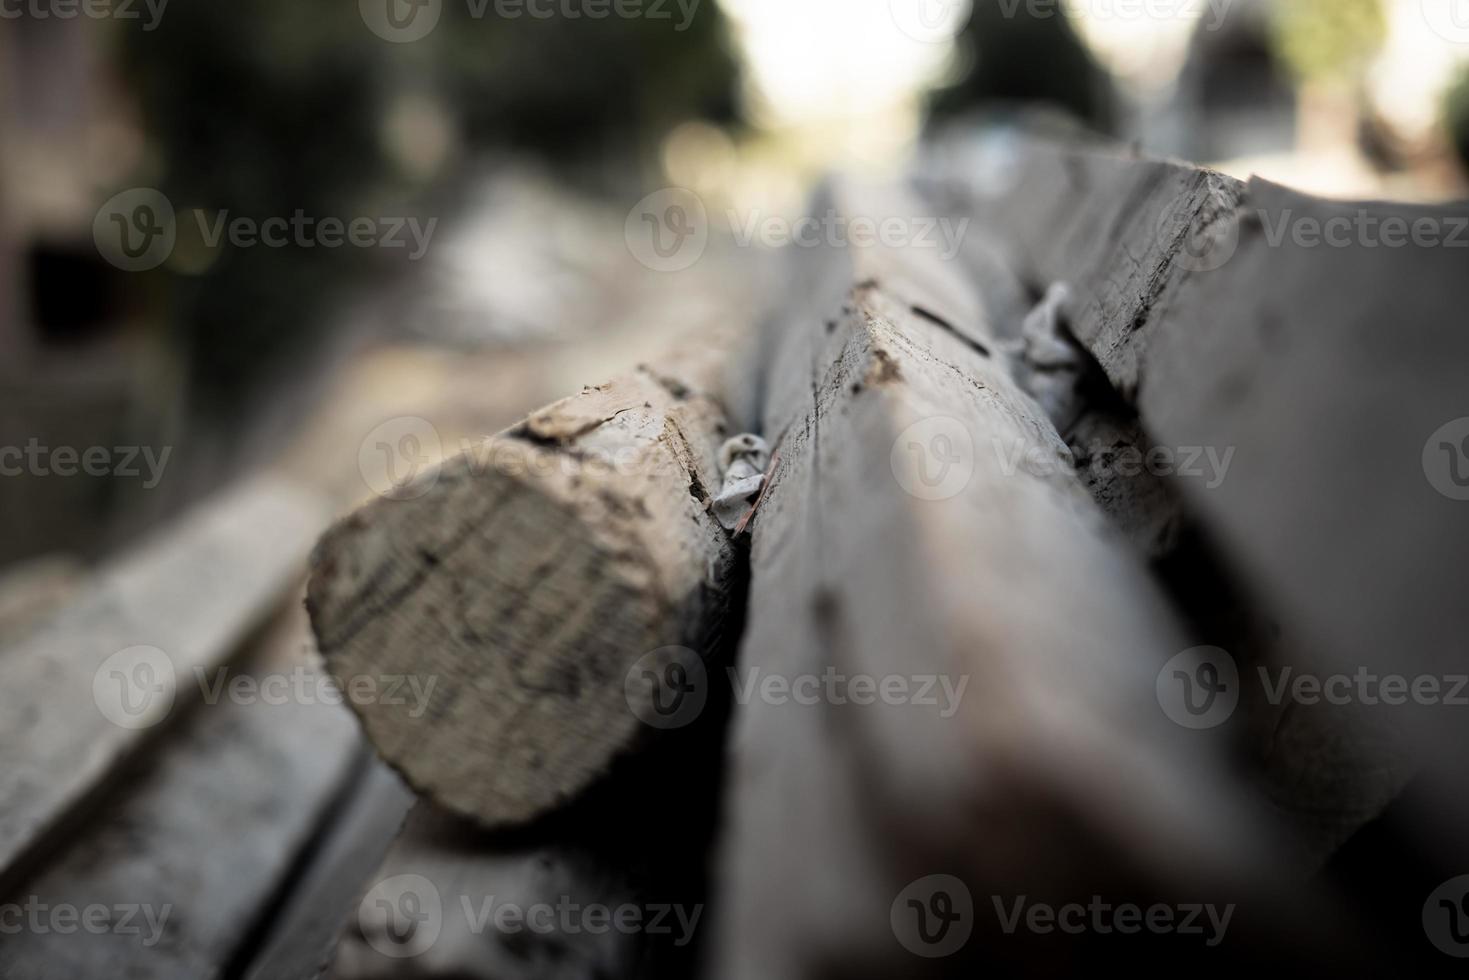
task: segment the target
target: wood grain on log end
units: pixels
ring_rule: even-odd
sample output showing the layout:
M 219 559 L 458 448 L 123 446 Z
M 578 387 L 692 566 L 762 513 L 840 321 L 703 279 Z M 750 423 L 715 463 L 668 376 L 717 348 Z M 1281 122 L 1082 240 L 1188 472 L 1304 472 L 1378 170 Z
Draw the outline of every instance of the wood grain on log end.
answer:
M 654 730 L 638 719 L 652 692 L 635 665 L 666 647 L 708 651 L 723 621 L 735 547 L 707 509 L 719 482 L 717 449 L 728 428 L 720 397 L 718 357 L 701 355 L 634 372 L 545 408 L 524 422 L 443 465 L 431 490 L 413 500 L 380 499 L 338 524 L 318 546 L 307 602 L 322 652 L 379 751 L 418 790 L 489 827 L 522 825 L 576 796 Z M 399 677 L 402 698 L 353 699 L 353 684 L 386 692 Z

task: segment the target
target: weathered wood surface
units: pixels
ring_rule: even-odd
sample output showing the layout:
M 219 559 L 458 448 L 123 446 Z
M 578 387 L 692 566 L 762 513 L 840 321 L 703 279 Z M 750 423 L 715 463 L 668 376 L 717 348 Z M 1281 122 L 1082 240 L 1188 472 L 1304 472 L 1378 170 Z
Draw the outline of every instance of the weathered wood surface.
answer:
M 367 732 L 380 753 L 415 787 L 450 809 L 493 827 L 524 823 L 574 798 L 654 730 L 653 690 L 635 666 L 661 671 L 690 649 L 701 656 L 719 640 L 737 568 L 736 547 L 708 510 L 721 482 L 717 453 L 754 397 L 739 325 L 703 333 L 680 357 L 640 369 L 552 405 L 426 476 L 427 483 L 377 500 L 337 525 L 319 544 L 308 596 L 314 627 L 329 667 L 345 688 L 361 677 L 408 676 L 428 694 L 427 710 L 385 703 L 358 705 Z
M 415 798 L 396 775 L 365 746 L 361 770 L 324 829 L 321 842 L 285 902 L 276 912 L 270 934 L 264 939 L 245 974 L 248 980 L 314 980 L 327 970 L 377 867 L 401 830 Z
M 160 980 L 228 976 L 242 957 L 252 956 L 257 922 L 278 912 L 276 898 L 365 750 L 352 715 L 339 706 L 295 698 L 278 703 L 227 696 L 195 707 L 148 758 L 132 765 L 62 854 L 4 896 L 27 911 L 21 930 L 0 933 L 0 976 L 17 980 L 72 980 L 83 977 L 144 977 Z M 308 631 L 304 616 L 295 603 L 229 676 L 262 679 L 305 668 Z M 95 915 L 102 928 L 82 928 L 83 914 Z M 41 929 L 30 925 L 30 908 L 37 908 Z
M 22 562 L 0 573 L 0 649 L 16 642 L 64 606 L 84 580 L 85 572 L 80 562 L 68 556 L 55 554 Z
M 559 913 L 551 918 L 549 931 L 525 923 L 525 916 L 540 903 L 556 908 L 597 903 L 613 907 L 637 899 L 628 877 L 612 872 L 587 855 L 553 844 L 508 850 L 488 845 L 482 835 L 426 803 L 415 810 L 403 834 L 351 912 L 349 930 L 337 952 L 331 974 L 340 980 L 459 977 L 504 980 L 587 976 L 630 977 L 636 975 L 638 937 L 612 930 L 594 936 L 582 928 L 572 935 L 563 931 Z M 506 907 L 521 910 L 520 922 L 498 918 Z
M 423 800 L 415 809 L 404 832 L 352 910 L 351 925 L 333 963 L 333 980 L 373 980 L 377 978 L 483 978 L 487 980 L 553 980 L 585 977 L 683 980 L 696 975 L 702 929 L 708 920 L 705 877 L 710 833 L 714 826 L 719 740 L 689 739 L 687 729 L 652 750 L 660 758 L 529 830 L 510 835 L 488 832 Z
M 49 622 L 0 654 L 0 740 L 6 757 L 0 772 L 0 881 L 10 885 L 74 817 L 83 816 L 90 799 L 176 710 L 200 696 L 195 673 L 222 663 L 295 582 L 314 534 L 326 521 L 327 511 L 318 499 L 278 481 L 262 478 L 207 503 L 147 543 L 109 563 L 90 580 L 83 595 Z
M 753 525 L 751 604 L 736 677 L 837 675 L 908 679 L 915 697 L 921 677 L 948 681 L 949 704 L 768 701 L 757 695 L 739 708 L 733 740 L 715 976 L 727 978 L 924 975 L 925 960 L 902 948 L 901 898 L 907 885 L 939 873 L 965 880 L 974 899 L 960 928 L 976 934 L 945 969 L 1023 962 L 1024 948 L 1055 965 L 1065 961 L 1064 943 L 1043 951 L 1000 932 L 989 897 L 1125 894 L 1127 889 L 1219 888 L 1221 894 L 1259 870 L 1266 837 L 1236 805 L 1221 759 L 1165 718 L 1155 699 L 1155 676 L 1169 659 L 1190 645 L 1142 564 L 1102 516 L 1065 461 L 1066 447 L 1038 406 L 1011 381 L 981 304 L 957 268 L 921 251 L 854 251 L 810 257 L 794 274 L 804 297 L 775 331 L 765 430 L 780 458 Z M 838 191 L 840 212 L 877 218 L 922 215 L 922 205 Z
M 1461 741 L 1464 729 L 1448 710 L 1403 706 L 1271 704 L 1252 676 L 1257 668 L 1326 677 L 1357 672 L 1441 677 L 1463 670 L 1462 639 L 1469 631 L 1462 557 L 1469 545 L 1469 507 L 1436 490 L 1424 466 L 1435 432 L 1469 413 L 1463 387 L 1469 340 L 1459 312 L 1469 300 L 1469 280 L 1464 276 L 1469 208 L 1326 202 L 1255 179 L 1246 184 L 1193 167 L 1010 139 L 982 144 L 978 153 L 959 152 L 933 170 L 940 186 L 969 192 L 969 212 L 1011 245 L 1009 261 L 1038 288 L 1061 281 L 1073 287 L 1068 324 L 1138 415 L 1150 441 L 1175 450 L 1196 447 L 1235 455 L 1222 480 L 1172 480 L 1261 621 L 1240 650 L 1245 702 L 1277 805 L 1296 817 L 1306 850 L 1320 858 L 1385 806 L 1420 764 L 1445 758 L 1412 746 Z M 1412 236 L 1421 221 L 1441 244 L 1414 244 Z

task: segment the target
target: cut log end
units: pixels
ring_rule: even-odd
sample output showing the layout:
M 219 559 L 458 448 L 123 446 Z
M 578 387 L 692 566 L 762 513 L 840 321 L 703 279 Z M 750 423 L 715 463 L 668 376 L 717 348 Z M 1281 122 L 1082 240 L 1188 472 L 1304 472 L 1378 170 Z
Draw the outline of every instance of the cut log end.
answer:
M 430 492 L 414 500 L 379 500 L 336 526 L 318 546 L 307 601 L 324 660 L 380 753 L 413 787 L 491 829 L 524 825 L 578 796 L 656 731 L 645 709 L 652 692 L 638 663 L 671 647 L 702 658 L 724 617 L 735 547 L 708 509 L 708 488 L 717 488 L 718 414 L 710 402 L 670 395 L 664 386 L 635 377 L 572 398 L 486 444 L 487 453 L 446 462 Z

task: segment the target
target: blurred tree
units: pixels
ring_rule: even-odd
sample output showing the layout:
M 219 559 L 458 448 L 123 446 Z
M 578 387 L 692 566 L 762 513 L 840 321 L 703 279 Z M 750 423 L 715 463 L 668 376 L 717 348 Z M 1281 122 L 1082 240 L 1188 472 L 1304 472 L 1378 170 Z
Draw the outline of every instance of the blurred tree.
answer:
M 533 154 L 565 175 L 596 170 L 609 148 L 629 157 L 690 116 L 732 119 L 738 82 L 717 5 L 702 2 L 686 24 L 678 4 L 666 4 L 672 19 L 567 17 L 559 4 L 553 17 L 500 17 L 495 3 L 446 0 L 439 23 L 424 39 L 392 44 L 370 31 L 356 3 L 301 3 L 296 0 L 173 4 L 154 32 L 124 32 L 124 61 L 132 76 L 159 172 L 148 177 L 171 199 L 179 215 L 179 244 L 166 277 L 171 323 L 187 356 L 194 409 L 230 419 L 279 389 L 280 373 L 309 362 L 323 335 L 336 292 L 404 254 L 349 247 L 204 247 L 191 209 L 232 218 L 397 216 L 426 189 L 413 181 L 447 174 L 406 172 L 390 151 L 387 120 L 401 95 L 419 95 L 422 112 L 441 111 L 453 145 L 470 154 L 506 149 Z M 410 143 L 424 131 L 409 125 Z
M 1447 126 L 1452 143 L 1468 174 L 1469 172 L 1469 65 L 1466 65 L 1461 71 L 1456 81 L 1447 94 L 1445 113 Z
M 990 103 L 1037 103 L 1062 108 L 1101 132 L 1110 132 L 1114 123 L 1114 96 L 1111 80 L 1077 36 L 1061 4 L 1051 6 L 1009 3 L 1004 0 L 974 0 L 972 17 L 957 41 L 958 81 L 936 93 L 931 102 L 931 113 L 939 119 Z
M 719 6 L 707 0 L 685 22 L 677 4 L 665 3 L 659 10 L 670 17 L 538 18 L 523 16 L 510 21 L 472 17 L 468 5 L 448 4 L 441 27 L 421 54 L 432 57 L 431 75 L 462 121 L 463 136 L 470 145 L 506 145 L 535 152 L 554 163 L 573 164 L 578 156 L 608 151 L 625 152 L 655 145 L 661 136 L 678 123 L 695 118 L 727 123 L 735 120 L 738 73 Z
M 1275 42 L 1283 58 L 1301 78 L 1310 81 L 1353 80 L 1358 76 L 1368 60 L 1379 48 L 1386 34 L 1386 22 L 1381 0 L 1285 0 L 1272 5 Z
M 275 392 L 277 377 L 310 356 L 321 334 L 329 294 L 363 263 L 362 249 L 207 245 L 195 219 L 194 208 L 207 219 L 292 217 L 298 209 L 313 218 L 351 217 L 384 166 L 376 129 L 381 76 L 379 42 L 365 30 L 353 4 L 307 5 L 282 0 L 249 4 L 178 4 L 171 7 L 154 32 L 126 31 L 124 61 L 133 78 L 161 189 L 175 205 L 180 236 L 168 274 L 169 325 L 185 355 L 193 410 L 223 420 L 254 408 L 256 398 Z

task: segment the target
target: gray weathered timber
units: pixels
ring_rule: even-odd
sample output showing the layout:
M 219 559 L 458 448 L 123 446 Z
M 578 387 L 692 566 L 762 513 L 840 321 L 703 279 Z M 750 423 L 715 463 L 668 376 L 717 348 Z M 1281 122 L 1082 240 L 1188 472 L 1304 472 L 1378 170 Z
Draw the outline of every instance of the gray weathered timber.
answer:
M 180 980 L 227 975 L 260 918 L 277 912 L 272 902 L 343 787 L 364 747 L 350 713 L 338 706 L 297 698 L 278 703 L 226 697 L 196 706 L 142 764 L 131 767 L 66 850 L 4 899 L 35 910 L 43 926 L 0 935 L 0 976 L 22 980 L 72 980 L 83 977 L 146 977 L 152 980 Z M 259 679 L 304 667 L 307 623 L 295 604 L 262 638 L 255 654 L 230 673 Z M 71 908 L 77 917 L 70 928 L 55 928 L 55 912 Z M 85 915 L 99 916 L 105 928 L 81 928 Z
M 0 655 L 0 742 L 7 758 L 0 768 L 0 881 L 12 883 L 89 800 L 175 711 L 199 697 L 196 670 L 208 670 L 224 661 L 297 580 L 312 539 L 329 517 L 320 499 L 274 479 L 260 479 L 211 500 L 141 546 L 117 558 L 95 574 L 80 597 Z
M 1081 895 L 1139 887 L 1243 881 L 1258 870 L 1263 837 L 1235 805 L 1222 762 L 1201 742 L 1167 721 L 1154 695 L 1157 671 L 1188 642 L 1144 568 L 1083 490 L 1067 461 L 1066 447 L 1040 408 L 1011 381 L 983 312 L 958 267 L 913 248 L 805 256 L 791 317 L 776 326 L 765 430 L 779 459 L 753 526 L 751 601 L 735 681 L 827 676 L 903 679 L 912 697 L 907 703 L 820 697 L 813 704 L 756 695 L 740 705 L 732 745 L 714 976 L 724 979 L 920 975 L 931 962 L 954 968 L 1022 961 L 1026 940 L 1001 934 L 989 897 Z M 904 890 L 939 873 L 965 882 L 972 906 L 948 887 L 974 936 L 954 959 L 927 961 L 899 944 L 919 941 Z M 922 214 L 920 204 L 838 188 L 837 210 L 874 219 Z
M 343 797 L 336 820 L 326 829 L 322 843 L 287 901 L 275 911 L 273 928 L 258 951 L 253 950 L 247 980 L 312 980 L 323 975 L 334 958 L 339 941 L 346 931 L 374 872 L 402 828 L 414 798 L 401 780 L 364 745 L 363 765 L 352 789 Z
M 1465 741 L 1452 711 L 1381 705 L 1271 702 L 1256 672 L 1354 676 L 1357 671 L 1438 678 L 1464 672 L 1463 638 L 1469 631 L 1462 557 L 1469 545 L 1469 506 L 1438 491 L 1429 473 L 1452 491 L 1453 463 L 1469 469 L 1469 446 L 1431 444 L 1442 426 L 1469 416 L 1464 380 L 1469 344 L 1461 312 L 1469 301 L 1469 207 L 1326 202 L 1255 179 L 1246 184 L 1204 170 L 1132 156 L 1011 140 L 951 158 L 942 183 L 970 186 L 972 213 L 1011 245 L 1010 261 L 1035 284 L 1065 281 L 1075 290 L 1069 325 L 1137 413 L 1150 442 L 1180 452 L 1234 454 L 1222 480 L 1172 479 L 1261 621 L 1259 644 L 1231 651 L 1241 660 L 1245 708 L 1276 804 L 1296 818 L 1306 851 L 1320 858 L 1384 808 L 1422 763 L 1454 768 L 1440 747 Z M 1437 237 L 1413 243 L 1416 226 Z

